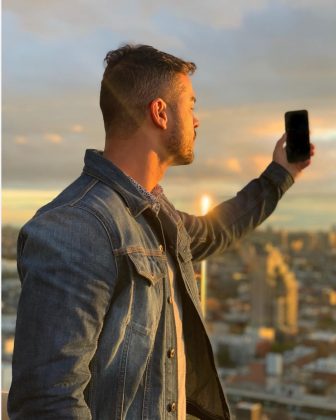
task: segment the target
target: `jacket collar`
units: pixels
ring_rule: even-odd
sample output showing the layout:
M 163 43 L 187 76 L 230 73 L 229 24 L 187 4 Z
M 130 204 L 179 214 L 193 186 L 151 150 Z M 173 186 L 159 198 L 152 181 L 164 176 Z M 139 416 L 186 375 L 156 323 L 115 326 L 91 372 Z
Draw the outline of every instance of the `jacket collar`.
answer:
M 85 153 L 83 172 L 88 175 L 97 179 L 109 186 L 120 194 L 126 203 L 132 215 L 136 217 L 142 213 L 143 211 L 152 206 L 147 199 L 141 194 L 130 180 L 127 175 L 109 160 L 103 157 L 102 152 L 94 149 L 87 149 Z

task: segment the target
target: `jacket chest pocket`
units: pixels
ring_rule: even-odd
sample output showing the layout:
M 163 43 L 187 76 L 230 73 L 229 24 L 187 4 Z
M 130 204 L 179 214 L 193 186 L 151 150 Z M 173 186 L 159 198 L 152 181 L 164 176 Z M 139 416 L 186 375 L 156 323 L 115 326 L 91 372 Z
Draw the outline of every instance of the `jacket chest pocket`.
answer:
M 141 253 L 129 253 L 128 256 L 136 271 L 138 275 L 142 277 L 151 285 L 155 285 L 164 278 L 166 271 L 166 258 L 162 256 L 162 257 L 146 255 Z

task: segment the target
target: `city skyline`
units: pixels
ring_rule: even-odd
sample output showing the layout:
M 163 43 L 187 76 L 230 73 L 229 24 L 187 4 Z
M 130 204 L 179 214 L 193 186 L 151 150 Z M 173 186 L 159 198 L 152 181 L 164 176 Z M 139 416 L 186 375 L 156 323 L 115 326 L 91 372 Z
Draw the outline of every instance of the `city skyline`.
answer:
M 336 11 L 331 1 L 280 1 L 256 0 L 248 4 L 210 1 L 206 5 L 199 1 L 159 5 L 143 0 L 111 3 L 104 0 L 97 5 L 74 1 L 70 5 L 62 1 L 45 3 L 4 0 L 3 8 L 3 223 L 21 225 L 43 204 L 49 200 L 81 173 L 85 148 L 103 148 L 104 135 L 98 102 L 100 82 L 103 70 L 103 59 L 107 51 L 127 42 L 151 44 L 156 47 L 196 63 L 198 68 L 192 79 L 197 97 L 196 113 L 200 120 L 195 151 L 195 162 L 189 167 L 170 168 L 163 183 L 167 196 L 182 210 L 200 214 L 199 197 L 205 193 L 211 194 L 214 203 L 230 198 L 249 181 L 260 174 L 270 161 L 275 143 L 284 131 L 283 115 L 286 110 L 307 108 L 310 114 L 311 136 L 317 150 L 313 163 L 286 195 L 266 224 L 275 228 L 326 230 L 336 223 L 336 174 L 333 167 L 336 154 L 336 120 L 334 76 L 336 68 L 336 57 L 330 52 L 334 49 Z

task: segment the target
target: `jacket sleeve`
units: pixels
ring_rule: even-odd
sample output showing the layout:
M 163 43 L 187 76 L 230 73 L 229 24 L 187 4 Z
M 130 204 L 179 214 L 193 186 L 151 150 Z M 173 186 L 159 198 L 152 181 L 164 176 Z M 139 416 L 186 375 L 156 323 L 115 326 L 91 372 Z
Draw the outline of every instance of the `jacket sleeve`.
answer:
M 179 212 L 180 216 L 187 231 L 191 239 L 190 247 L 194 261 L 199 261 L 215 253 L 222 252 L 235 241 L 239 239 L 254 229 L 268 217 L 274 210 L 281 197 L 294 182 L 293 178 L 288 171 L 276 162 L 272 162 L 260 176 L 249 183 L 233 198 L 218 205 L 204 216 L 193 216 L 183 212 Z
M 105 314 L 108 310 L 116 279 L 116 267 L 109 238 L 104 226 L 94 215 L 83 209 L 67 206 L 45 212 L 34 218 L 21 230 L 18 245 L 18 267 L 22 288 L 18 309 L 13 360 L 13 377 L 9 397 L 8 407 L 10 418 L 30 420 L 47 419 L 91 419 L 91 414 L 84 398 L 84 390 L 91 378 L 89 366 L 90 360 L 94 357 Z

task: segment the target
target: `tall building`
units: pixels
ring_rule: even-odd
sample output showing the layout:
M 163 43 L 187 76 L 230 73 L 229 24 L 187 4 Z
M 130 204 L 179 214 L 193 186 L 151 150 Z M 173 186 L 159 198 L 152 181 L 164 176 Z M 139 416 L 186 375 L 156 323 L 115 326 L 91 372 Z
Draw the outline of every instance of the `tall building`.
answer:
M 280 251 L 270 243 L 258 250 L 254 263 L 250 268 L 251 285 L 252 289 L 251 295 L 252 325 L 255 327 L 269 327 L 287 334 L 295 334 L 297 331 L 297 315 L 298 307 L 297 284 L 295 276 L 289 269 Z
M 335 249 L 336 249 L 336 225 L 333 225 L 330 230 L 328 234 L 329 244 L 330 248 Z

